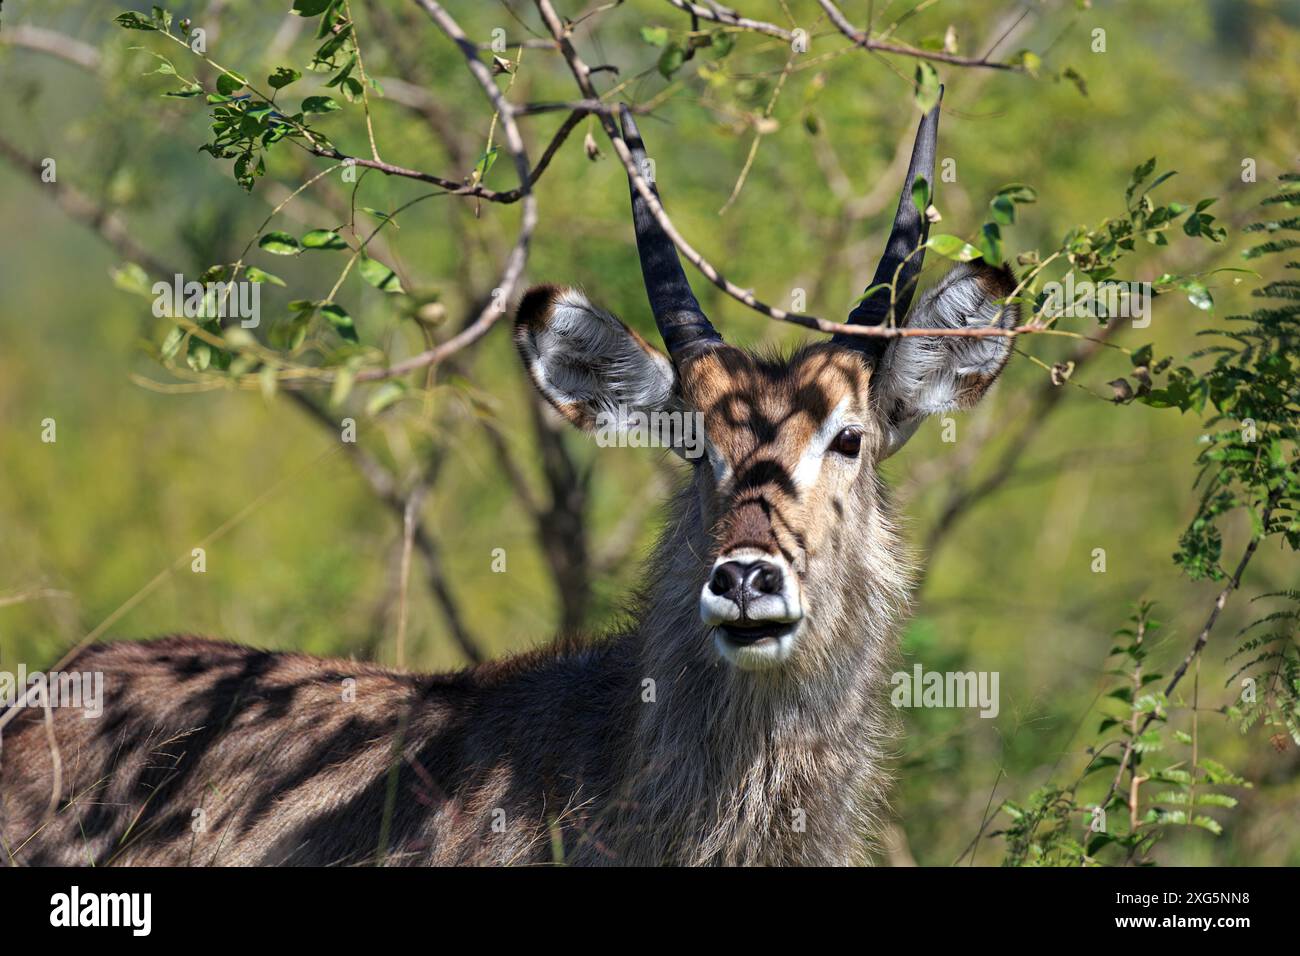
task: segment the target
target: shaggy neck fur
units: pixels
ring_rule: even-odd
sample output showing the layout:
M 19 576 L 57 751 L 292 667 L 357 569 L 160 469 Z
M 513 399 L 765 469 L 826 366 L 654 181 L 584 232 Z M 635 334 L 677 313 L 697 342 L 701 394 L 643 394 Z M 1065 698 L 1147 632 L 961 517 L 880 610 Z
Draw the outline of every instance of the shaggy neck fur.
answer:
M 780 670 L 741 672 L 721 660 L 698 613 L 699 590 L 707 572 L 710 544 L 698 478 L 677 497 L 652 567 L 660 572 L 647 591 L 645 622 L 634 636 L 635 684 L 654 680 L 654 702 L 642 701 L 626 750 L 621 798 L 615 795 L 616 856 L 631 864 L 843 864 L 863 861 L 886 786 L 882 745 L 892 726 L 884 682 L 894 657 L 893 629 L 905 610 L 909 568 L 878 495 L 864 495 L 828 554 L 810 554 L 803 584 L 810 609 L 794 657 Z

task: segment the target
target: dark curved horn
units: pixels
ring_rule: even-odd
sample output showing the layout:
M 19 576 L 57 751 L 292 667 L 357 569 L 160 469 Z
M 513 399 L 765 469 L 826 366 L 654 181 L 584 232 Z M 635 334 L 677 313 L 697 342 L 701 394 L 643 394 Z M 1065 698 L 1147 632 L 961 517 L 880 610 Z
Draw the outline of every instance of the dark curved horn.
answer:
M 675 362 L 692 351 L 722 343 L 722 339 L 702 311 L 689 285 L 672 241 L 660 226 L 629 177 L 633 219 L 643 277 L 654 318 L 668 352 Z M 657 186 L 646 173 L 646 151 L 639 132 L 627 106 L 623 104 L 620 111 L 623 135 L 637 168 L 658 198 Z
M 933 196 L 936 146 L 940 105 L 936 105 L 921 119 L 914 144 L 908 171 L 900 196 L 892 229 L 870 287 L 895 283 L 894 320 L 900 325 L 910 305 L 924 258 L 924 250 L 916 251 L 928 240 L 929 220 L 915 208 L 912 196 L 913 185 L 918 175 L 926 178 Z M 878 325 L 887 321 L 890 309 L 890 289 L 883 287 L 865 298 L 849 313 L 848 324 Z M 832 340 L 838 344 L 861 349 L 878 356 L 887 344 L 887 339 L 837 334 Z

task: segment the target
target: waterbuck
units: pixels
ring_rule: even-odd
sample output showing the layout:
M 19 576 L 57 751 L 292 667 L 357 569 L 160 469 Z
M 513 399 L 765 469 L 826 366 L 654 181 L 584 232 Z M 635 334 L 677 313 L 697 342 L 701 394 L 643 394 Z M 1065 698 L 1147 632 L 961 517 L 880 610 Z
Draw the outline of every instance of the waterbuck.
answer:
M 885 683 L 912 573 L 876 469 L 933 413 L 970 406 L 983 395 L 1008 360 L 1009 340 L 998 336 L 835 337 L 776 360 L 727 346 L 702 312 L 671 243 L 633 179 L 632 210 L 643 277 L 666 356 L 575 289 L 547 286 L 529 290 L 519 307 L 514 335 L 528 373 L 549 404 L 580 428 L 625 427 L 635 416 L 674 413 L 703 422 L 703 451 L 675 498 L 622 630 L 594 641 L 563 640 L 533 652 L 443 675 L 408 674 L 368 664 L 264 651 L 186 636 L 90 647 L 67 669 L 104 673 L 104 715 L 87 720 L 74 708 L 23 709 L 4 732 L 0 772 L 0 827 L 7 861 L 20 864 L 429 864 L 565 862 L 591 864 L 842 864 L 863 860 L 887 781 L 882 752 L 891 726 Z M 871 287 L 848 321 L 875 325 L 904 315 L 910 328 L 1011 327 L 1014 278 L 1006 267 L 978 262 L 958 264 L 909 311 L 929 224 L 913 205 L 913 181 L 933 176 L 938 106 L 920 122 L 892 231 Z M 626 109 L 623 138 L 644 169 L 644 144 Z

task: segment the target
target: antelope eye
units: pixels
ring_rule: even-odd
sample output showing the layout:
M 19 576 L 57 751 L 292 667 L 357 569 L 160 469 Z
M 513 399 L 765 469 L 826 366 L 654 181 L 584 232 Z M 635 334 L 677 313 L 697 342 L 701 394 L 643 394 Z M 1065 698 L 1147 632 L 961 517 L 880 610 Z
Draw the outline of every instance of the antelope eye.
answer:
M 860 430 L 850 427 L 842 430 L 838 433 L 829 446 L 829 450 L 848 457 L 857 457 L 860 451 L 862 439 L 862 434 Z

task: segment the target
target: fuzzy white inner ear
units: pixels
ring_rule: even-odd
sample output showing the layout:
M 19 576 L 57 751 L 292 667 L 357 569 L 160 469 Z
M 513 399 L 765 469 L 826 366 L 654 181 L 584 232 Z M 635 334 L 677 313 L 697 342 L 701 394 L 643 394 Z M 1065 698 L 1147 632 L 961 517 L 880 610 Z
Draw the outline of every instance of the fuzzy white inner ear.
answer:
M 898 339 L 886 355 L 880 377 L 878 399 L 894 420 L 922 417 L 973 404 L 984 390 L 973 385 L 990 383 L 1005 364 L 1012 348 L 1009 337 L 911 337 Z M 962 263 L 950 271 L 938 285 L 925 292 L 907 322 L 909 328 L 1013 327 L 1017 320 L 1016 306 L 999 304 L 999 299 L 989 293 L 982 274 L 991 268 L 982 264 Z
M 621 418 L 634 411 L 652 411 L 665 408 L 671 400 L 675 375 L 669 359 L 649 346 L 611 314 L 593 306 L 581 292 L 569 288 L 558 293 L 552 304 L 549 319 L 533 338 L 534 354 L 530 359 L 531 371 L 538 386 L 558 407 L 580 407 L 591 420 L 603 413 Z

